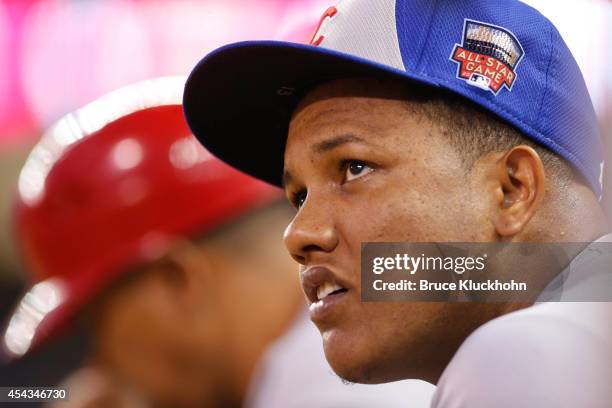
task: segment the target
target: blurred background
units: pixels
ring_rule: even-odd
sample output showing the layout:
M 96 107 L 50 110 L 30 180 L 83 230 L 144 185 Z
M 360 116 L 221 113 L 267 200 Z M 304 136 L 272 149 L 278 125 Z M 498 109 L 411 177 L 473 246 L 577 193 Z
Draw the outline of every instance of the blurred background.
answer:
M 7 315 L 24 289 L 24 272 L 20 266 L 18 253 L 11 240 L 10 204 L 19 170 L 29 151 L 45 128 L 65 114 L 118 87 L 152 77 L 187 74 L 199 59 L 210 50 L 225 43 L 248 39 L 285 39 L 307 42 L 324 10 L 336 0 L 39 0 L 0 0 L 0 321 L 5 323 Z M 598 114 L 609 157 L 612 157 L 612 69 L 612 3 L 604 0 L 527 0 L 555 23 L 576 57 L 585 77 Z M 612 213 L 612 189 L 608 187 L 604 202 L 608 215 Z M 607 167 L 606 184 L 610 186 L 612 165 Z

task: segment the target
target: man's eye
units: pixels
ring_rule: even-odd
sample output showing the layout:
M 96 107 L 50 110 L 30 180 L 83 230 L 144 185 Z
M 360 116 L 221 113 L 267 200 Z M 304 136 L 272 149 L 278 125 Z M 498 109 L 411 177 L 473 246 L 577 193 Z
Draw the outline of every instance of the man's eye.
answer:
M 351 160 L 346 163 L 346 168 L 345 181 L 351 181 L 358 178 L 363 176 L 373 171 L 374 170 L 363 161 Z

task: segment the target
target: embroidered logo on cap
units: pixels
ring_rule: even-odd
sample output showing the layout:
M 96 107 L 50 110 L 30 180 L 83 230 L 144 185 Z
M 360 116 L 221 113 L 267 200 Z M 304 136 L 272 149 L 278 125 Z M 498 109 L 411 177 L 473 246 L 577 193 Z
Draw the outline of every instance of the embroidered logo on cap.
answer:
M 456 44 L 452 52 L 450 59 L 458 64 L 457 78 L 464 80 L 469 84 L 484 90 L 489 90 L 496 96 L 502 87 L 506 87 L 510 92 L 517 77 L 516 69 L 524 54 L 523 48 L 512 32 L 500 27 L 472 20 L 465 19 L 462 44 Z

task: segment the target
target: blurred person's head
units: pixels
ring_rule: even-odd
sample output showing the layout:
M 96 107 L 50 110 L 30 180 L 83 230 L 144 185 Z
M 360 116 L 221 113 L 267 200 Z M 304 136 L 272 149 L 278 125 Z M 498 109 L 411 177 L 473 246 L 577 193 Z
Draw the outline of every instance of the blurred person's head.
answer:
M 183 79 L 163 78 L 120 89 L 63 118 L 46 133 L 31 154 L 20 176 L 14 215 L 16 236 L 34 285 L 24 297 L 10 321 L 4 339 L 5 349 L 14 356 L 24 355 L 78 321 L 92 334 L 91 362 L 116 385 L 136 393 L 158 406 L 232 406 L 240 403 L 255 365 L 267 345 L 284 331 L 294 318 L 301 301 L 299 286 L 292 272 L 294 263 L 281 246 L 280 236 L 292 212 L 280 199 L 278 190 L 236 171 L 212 157 L 193 138 L 183 118 L 180 102 Z
M 214 406 L 225 407 L 238 405 L 246 389 L 255 366 L 266 346 L 287 329 L 302 301 L 292 262 L 279 243 L 279 239 L 292 211 L 283 203 L 276 203 L 255 211 L 200 238 L 179 243 L 159 260 L 143 264 L 123 276 L 93 304 L 86 316 L 93 328 L 94 354 L 100 364 L 128 384 L 133 384 L 141 391 L 170 406 Z

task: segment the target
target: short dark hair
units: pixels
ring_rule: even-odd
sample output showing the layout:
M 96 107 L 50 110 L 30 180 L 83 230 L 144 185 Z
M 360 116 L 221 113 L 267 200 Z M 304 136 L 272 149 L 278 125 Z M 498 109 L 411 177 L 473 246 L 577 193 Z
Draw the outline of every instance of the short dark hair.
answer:
M 439 126 L 442 134 L 446 135 L 452 145 L 460 154 L 466 169 L 471 169 L 476 161 L 482 156 L 490 153 L 506 151 L 521 144 L 530 146 L 537 152 L 543 163 L 546 172 L 555 186 L 564 189 L 576 177 L 576 173 L 568 162 L 547 148 L 524 136 L 519 130 L 464 98 L 458 95 L 446 91 L 410 85 L 405 91 L 407 109 L 414 113 Z

